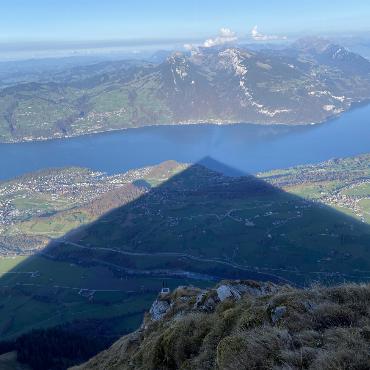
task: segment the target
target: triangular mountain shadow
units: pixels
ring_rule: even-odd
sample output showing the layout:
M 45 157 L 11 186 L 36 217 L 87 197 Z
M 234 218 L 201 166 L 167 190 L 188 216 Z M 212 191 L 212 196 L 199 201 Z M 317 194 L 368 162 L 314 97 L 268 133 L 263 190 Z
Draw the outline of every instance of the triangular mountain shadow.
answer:
M 218 172 L 226 176 L 237 177 L 248 175 L 247 173 L 243 172 L 240 170 L 225 164 L 216 160 L 211 157 L 205 157 L 196 163 L 198 164 L 196 165 L 200 165 L 213 171 Z
M 13 272 L 38 270 L 33 276 L 17 275 L 0 278 L 3 293 L 28 297 L 16 305 L 5 308 L 14 319 L 0 322 L 0 330 L 10 336 L 15 336 L 28 328 L 53 325 L 80 318 L 99 317 L 135 316 L 135 320 L 129 319 L 130 329 L 141 322 L 142 314 L 166 279 L 171 287 L 182 284 L 213 285 L 213 280 L 228 279 L 252 279 L 304 285 L 318 281 L 332 283 L 370 280 L 370 226 L 321 204 L 309 201 L 286 192 L 252 175 L 246 175 L 210 158 L 206 158 L 197 164 L 191 165 L 158 186 L 151 187 L 148 182 L 139 181 L 127 188 L 131 192 L 122 197 L 126 203 L 101 217 L 96 221 L 73 231 L 53 242 L 37 256 L 31 257 L 16 267 Z M 34 304 L 36 310 L 45 313 L 31 317 L 28 304 Z M 231 176 L 225 176 L 200 164 L 220 169 Z M 78 299 L 85 299 L 80 309 Z M 1 325 L 8 325 L 11 329 L 1 329 Z
M 313 281 L 337 282 L 347 280 L 362 280 L 367 274 L 360 271 L 370 271 L 370 227 L 327 206 L 309 201 L 288 193 L 252 175 L 245 174 L 211 158 L 204 158 L 126 205 L 112 211 L 93 223 L 67 234 L 63 239 L 51 244 L 44 254 L 59 260 L 73 261 L 80 264 L 110 263 L 132 272 L 139 271 L 141 266 L 145 266 L 145 271 L 168 270 L 207 275 L 215 278 L 248 278 L 286 282 L 303 285 Z

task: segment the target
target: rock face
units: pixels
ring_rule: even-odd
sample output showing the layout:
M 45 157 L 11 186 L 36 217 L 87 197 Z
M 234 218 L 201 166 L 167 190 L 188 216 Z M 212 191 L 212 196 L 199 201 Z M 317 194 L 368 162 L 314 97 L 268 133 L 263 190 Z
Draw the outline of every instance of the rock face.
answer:
M 207 312 L 211 312 L 216 308 L 217 304 L 226 300 L 231 300 L 238 301 L 244 296 L 259 297 L 274 293 L 278 290 L 278 286 L 272 283 L 235 280 L 237 281 L 225 281 L 220 283 L 215 289 L 203 290 L 196 296 L 193 308 L 194 309 Z
M 156 321 L 162 319 L 166 313 L 169 309 L 170 308 L 170 304 L 165 300 L 160 300 L 159 298 L 155 300 L 152 305 L 149 312 L 151 316 L 152 320 Z
M 213 289 L 207 289 L 199 291 L 194 290 L 197 294 L 191 299 L 188 294 L 190 290 L 195 288 L 184 287 L 180 287 L 171 295 L 163 295 L 159 294 L 158 298 L 153 303 L 149 312 L 152 320 L 157 321 L 163 319 L 170 309 L 177 311 L 175 308 L 183 303 L 196 300 L 193 305 L 193 309 L 197 311 L 210 312 L 214 311 L 218 304 L 227 300 L 238 301 L 244 296 L 261 297 L 271 294 L 278 291 L 279 287 L 275 284 L 268 282 L 261 282 L 236 280 L 234 281 L 224 281 L 219 284 Z M 186 292 L 185 296 L 178 293 L 180 292 L 183 294 Z M 172 299 L 175 294 L 176 299 Z
M 226 285 L 222 285 L 217 288 L 217 293 L 218 299 L 222 302 L 227 299 L 230 298 L 234 298 L 232 299 L 239 300 L 241 297 L 241 295 L 238 290 L 233 287 L 234 286 Z
M 239 300 L 244 295 L 249 295 L 255 297 L 263 296 L 269 294 L 276 292 L 279 287 L 271 283 L 265 283 L 263 282 L 257 283 L 253 281 L 238 281 L 230 281 L 225 283 L 218 286 L 216 290 L 219 301 L 223 301 L 230 298 L 235 300 Z

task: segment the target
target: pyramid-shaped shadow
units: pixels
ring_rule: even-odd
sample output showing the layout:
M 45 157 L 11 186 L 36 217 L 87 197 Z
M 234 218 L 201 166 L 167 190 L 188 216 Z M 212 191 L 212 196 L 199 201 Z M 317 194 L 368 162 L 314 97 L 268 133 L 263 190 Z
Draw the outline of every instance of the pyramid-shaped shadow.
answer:
M 369 280 L 370 262 L 370 229 L 368 225 L 324 205 L 309 201 L 286 192 L 254 176 L 241 173 L 210 158 L 206 158 L 199 163 L 192 165 L 128 203 L 106 214 L 94 222 L 71 232 L 52 243 L 36 257 L 31 257 L 16 267 L 13 272 L 38 270 L 31 281 L 28 275 L 7 276 L 0 279 L 3 295 L 11 294 L 25 298 L 13 306 L 5 306 L 4 310 L 13 318 L 1 317 L 2 334 L 14 336 L 35 326 L 49 326 L 79 318 L 100 317 L 137 314 L 134 326 L 140 322 L 143 310 L 147 308 L 165 278 L 172 286 L 192 282 L 209 286 L 211 280 L 230 278 L 265 280 L 303 285 L 317 280 L 332 283 L 348 280 L 359 281 Z M 77 296 L 90 304 L 79 311 L 73 311 Z M 141 189 L 150 187 L 147 183 L 140 181 L 134 185 Z M 41 314 L 30 313 L 28 304 Z M 227 176 L 206 167 L 219 170 L 232 176 Z M 118 300 L 115 294 L 121 294 Z
M 173 269 L 209 275 L 215 277 L 238 277 L 286 281 L 302 284 L 308 281 L 326 279 L 337 281 L 364 278 L 359 270 L 370 270 L 370 227 L 353 218 L 324 205 L 312 202 L 286 192 L 254 176 L 240 172 L 211 158 L 204 158 L 198 163 L 189 167 L 130 203 L 112 211 L 93 223 L 69 234 L 49 247 L 45 253 L 54 258 L 88 264 L 101 260 L 113 263 L 127 269 L 139 270 L 143 260 L 146 270 Z

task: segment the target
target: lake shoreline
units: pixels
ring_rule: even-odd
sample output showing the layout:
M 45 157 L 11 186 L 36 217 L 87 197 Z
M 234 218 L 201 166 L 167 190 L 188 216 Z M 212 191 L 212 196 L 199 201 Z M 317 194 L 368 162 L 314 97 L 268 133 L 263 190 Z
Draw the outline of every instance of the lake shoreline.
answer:
M 79 137 L 99 135 L 120 132 L 125 132 L 131 130 L 156 127 L 163 127 L 202 126 L 222 126 L 245 125 L 249 125 L 259 127 L 278 127 L 295 128 L 317 126 L 322 125 L 339 118 L 348 113 L 354 110 L 370 104 L 370 99 L 366 99 L 362 101 L 352 102 L 348 109 L 339 113 L 330 116 L 322 121 L 312 122 L 304 122 L 290 123 L 278 122 L 274 123 L 264 122 L 259 123 L 253 122 L 230 121 L 226 120 L 223 121 L 219 120 L 189 121 L 172 123 L 158 124 L 147 124 L 140 126 L 121 128 L 112 128 L 104 130 L 93 131 L 66 135 L 57 135 L 50 137 L 41 137 L 11 140 L 6 141 L 0 140 L 0 144 L 5 144 L 9 145 L 23 143 L 46 142 L 56 140 L 66 140 Z
M 107 173 L 111 175 L 138 168 L 154 165 L 170 159 L 183 163 L 195 163 L 205 158 L 212 158 L 228 166 L 247 173 L 256 173 L 278 168 L 285 168 L 303 164 L 322 162 L 332 158 L 346 157 L 370 152 L 370 105 L 354 105 L 352 110 L 323 124 L 297 126 L 246 124 L 220 125 L 210 124 L 153 126 L 132 130 L 104 132 L 98 135 L 84 135 L 71 138 L 0 145 L 0 180 L 8 180 L 32 172 L 48 168 L 75 167 L 86 168 Z

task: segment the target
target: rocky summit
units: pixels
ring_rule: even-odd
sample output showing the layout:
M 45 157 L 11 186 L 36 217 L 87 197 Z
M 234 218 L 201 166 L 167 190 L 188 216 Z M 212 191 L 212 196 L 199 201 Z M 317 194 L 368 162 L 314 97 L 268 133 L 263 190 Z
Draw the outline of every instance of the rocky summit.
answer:
M 328 288 L 317 286 L 302 290 L 286 285 L 237 280 L 239 281 L 223 281 L 212 289 L 202 289 L 182 286 L 170 293 L 160 294 L 145 317 L 142 326 L 135 332 L 122 338 L 110 348 L 74 370 L 129 369 L 157 370 L 182 369 L 318 369 L 368 369 L 370 362 L 370 312 L 368 303 L 370 299 L 370 285 L 345 285 Z

